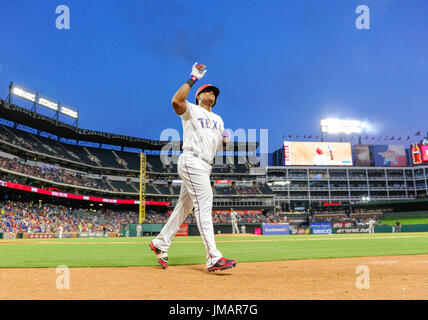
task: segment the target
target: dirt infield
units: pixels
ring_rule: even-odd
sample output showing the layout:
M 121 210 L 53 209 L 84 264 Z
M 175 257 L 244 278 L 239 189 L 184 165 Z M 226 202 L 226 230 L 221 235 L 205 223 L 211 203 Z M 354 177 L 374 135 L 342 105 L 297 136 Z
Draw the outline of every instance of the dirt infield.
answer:
M 222 292 L 221 299 L 240 300 L 277 299 L 281 300 L 306 299 L 428 299 L 428 255 L 409 255 L 407 256 L 372 257 L 283 261 L 252 263 L 238 263 L 236 268 L 220 272 L 208 273 L 203 265 L 171 266 L 165 270 L 155 267 L 103 268 L 80 268 L 70 269 L 70 289 L 56 289 L 57 276 L 56 269 L 0 269 L 0 299 L 111 299 L 176 300 L 180 299 L 189 300 L 215 300 L 219 298 L 218 293 Z M 355 272 L 360 265 L 368 266 L 369 275 L 369 289 L 357 289 L 356 283 L 361 274 Z

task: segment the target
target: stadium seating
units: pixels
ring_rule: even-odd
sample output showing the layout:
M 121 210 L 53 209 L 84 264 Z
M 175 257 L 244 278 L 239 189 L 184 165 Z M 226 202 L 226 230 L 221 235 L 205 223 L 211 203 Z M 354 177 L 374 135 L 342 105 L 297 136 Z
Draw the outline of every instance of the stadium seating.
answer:
M 27 150 L 40 153 L 44 155 L 56 157 L 86 164 L 92 166 L 104 168 L 113 168 L 138 171 L 140 170 L 140 155 L 137 153 L 104 149 L 59 142 L 49 138 L 18 129 L 9 127 L 4 125 L 0 125 L 0 139 Z M 236 156 L 232 159 L 223 158 L 223 165 L 214 165 L 212 172 L 224 174 L 225 173 L 245 174 L 249 172 L 248 158 L 245 164 L 238 163 L 238 157 Z M 177 173 L 177 164 L 163 165 L 159 155 L 155 155 L 147 154 L 147 171 L 161 173 Z
M 110 150 L 95 148 L 87 148 L 88 152 L 91 154 L 90 158 L 90 160 L 93 155 L 98 161 L 99 166 L 109 168 L 111 168 L 126 169 L 126 168 L 123 163 L 121 163 L 119 158 L 114 155 L 114 151 Z
M 132 183 L 128 183 L 125 181 L 110 180 L 110 182 L 113 186 L 113 188 L 121 192 L 131 193 L 135 193 L 139 191 L 138 190 Z

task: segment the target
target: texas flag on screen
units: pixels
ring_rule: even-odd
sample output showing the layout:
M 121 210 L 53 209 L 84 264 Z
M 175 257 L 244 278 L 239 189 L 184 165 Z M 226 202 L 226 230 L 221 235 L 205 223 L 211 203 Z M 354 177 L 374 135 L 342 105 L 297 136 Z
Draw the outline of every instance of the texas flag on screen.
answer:
M 388 145 L 386 150 L 378 151 L 377 154 L 383 159 L 383 163 L 380 165 L 387 166 L 407 166 L 407 161 L 405 153 L 405 149 L 403 145 Z

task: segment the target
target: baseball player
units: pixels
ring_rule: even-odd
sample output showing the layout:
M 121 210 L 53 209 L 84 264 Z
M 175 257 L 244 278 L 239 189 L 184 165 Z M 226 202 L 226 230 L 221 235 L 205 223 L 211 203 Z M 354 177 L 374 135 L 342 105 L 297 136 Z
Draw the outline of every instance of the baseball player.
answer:
M 329 145 L 328 150 L 329 148 L 329 155 L 324 154 L 324 152 L 319 148 L 316 149 L 316 154 L 313 158 L 313 164 L 316 165 L 327 165 L 331 162 L 330 161 L 334 160 L 333 154 L 331 149 Z
M 369 221 L 369 232 L 370 234 L 374 234 L 374 226 L 376 222 L 372 217 Z
M 241 228 L 241 232 L 242 234 L 246 234 L 246 229 L 245 225 L 242 225 Z
M 234 208 L 231 208 L 231 217 L 232 231 L 234 235 L 235 233 L 235 232 L 239 234 L 239 231 L 237 221 L 237 216 L 238 218 L 237 212 L 232 209 Z
M 59 231 L 59 238 L 62 238 L 63 236 L 63 229 L 64 229 L 62 225 L 60 225 L 58 229 Z
M 213 194 L 210 179 L 213 160 L 218 150 L 222 148 L 225 140 L 224 124 L 222 118 L 210 110 L 216 103 L 220 92 L 218 88 L 210 84 L 205 84 L 198 89 L 195 96 L 196 105 L 186 100 L 191 87 L 207 73 L 205 65 L 195 63 L 192 68 L 191 78 L 178 89 L 172 100 L 174 111 L 181 117 L 183 129 L 183 151 L 178 160 L 178 173 L 182 180 L 180 195 L 177 203 L 167 222 L 159 234 L 149 245 L 156 255 L 157 261 L 164 270 L 168 265 L 168 250 L 174 237 L 188 214 L 193 208 L 197 226 L 202 238 L 206 251 L 206 264 L 208 271 L 223 270 L 236 266 L 236 261 L 224 258 L 216 247 L 212 217 Z
M 136 228 L 136 235 L 137 237 L 141 237 L 142 228 L 141 224 L 138 224 Z

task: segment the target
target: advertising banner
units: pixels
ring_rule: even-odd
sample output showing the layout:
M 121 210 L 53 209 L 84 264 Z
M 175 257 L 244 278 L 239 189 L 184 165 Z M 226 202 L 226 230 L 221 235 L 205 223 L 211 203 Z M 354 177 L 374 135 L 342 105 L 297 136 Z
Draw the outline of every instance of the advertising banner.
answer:
M 98 202 L 108 203 L 127 204 L 139 204 L 139 200 L 131 200 L 113 199 L 103 198 L 73 194 L 69 194 L 64 192 L 60 192 L 38 188 L 19 184 L 9 182 L 0 180 L 0 186 L 15 189 L 37 193 L 51 196 L 67 198 L 71 199 L 84 200 Z M 148 205 L 155 205 L 168 206 L 170 202 L 146 201 L 145 204 Z
M 315 234 L 332 234 L 332 226 L 331 222 L 319 222 L 317 223 L 310 223 L 310 228 L 312 229 L 312 233 Z
M 276 224 L 270 223 L 263 223 L 262 226 L 262 234 L 265 235 L 288 235 L 289 233 L 289 224 L 287 223 L 280 223 Z
M 355 145 L 354 147 L 355 165 L 358 166 L 370 166 L 371 164 L 370 154 L 369 147 L 368 145 Z
M 412 144 L 410 148 L 411 159 L 413 164 L 416 165 L 422 164 L 422 154 L 421 149 L 418 144 Z
M 306 165 L 311 166 L 315 165 L 326 166 L 352 166 L 353 163 L 352 158 L 351 144 L 346 142 L 304 142 L 284 141 L 284 161 L 285 165 L 292 165 L 301 166 Z
M 428 145 L 421 145 L 422 161 L 424 162 L 428 162 Z
M 360 227 L 356 227 L 354 228 L 337 228 L 336 231 L 337 234 L 341 234 L 358 233 L 369 233 L 369 228 Z
M 230 186 L 231 184 L 231 180 L 215 180 L 215 184 L 228 185 Z
M 83 233 L 78 233 L 78 237 L 80 238 L 97 237 L 104 237 L 104 234 L 101 232 L 81 232 Z
M 188 224 L 182 224 L 179 230 L 176 235 L 177 236 L 188 236 Z
M 45 239 L 52 238 L 55 236 L 52 234 L 45 234 L 41 233 L 39 234 L 29 234 L 29 238 L 38 239 Z
M 4 239 L 16 239 L 16 234 L 14 233 L 4 233 L 3 235 Z
M 251 215 L 258 214 L 262 214 L 262 210 L 233 210 L 239 215 L 247 214 Z M 216 210 L 212 212 L 215 214 L 230 214 L 231 211 L 229 210 Z M 171 211 L 172 213 L 172 210 L 170 210 L 167 212 Z
M 407 166 L 407 159 L 404 145 L 373 145 L 373 153 L 375 162 L 375 166 L 381 166 L 394 167 L 399 166 L 399 167 L 403 166 Z
M 354 221 L 351 221 L 347 222 L 333 222 L 332 225 L 333 228 L 349 228 L 354 227 L 355 224 Z
M 62 238 L 73 238 L 73 234 L 69 233 L 63 233 L 62 236 Z M 59 238 L 59 234 L 55 234 L 54 236 L 55 238 Z

